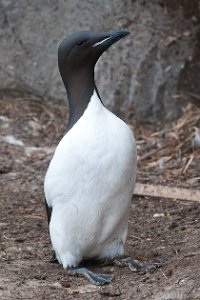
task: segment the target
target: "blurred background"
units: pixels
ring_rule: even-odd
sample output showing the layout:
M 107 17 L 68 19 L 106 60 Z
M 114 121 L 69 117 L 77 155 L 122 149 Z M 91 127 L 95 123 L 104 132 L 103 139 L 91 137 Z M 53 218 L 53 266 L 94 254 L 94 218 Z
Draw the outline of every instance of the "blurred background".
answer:
M 170 121 L 180 116 L 184 106 L 180 93 L 191 92 L 200 95 L 200 54 L 199 50 L 200 36 L 200 4 L 198 0 L 153 0 L 149 1 L 143 0 L 90 0 L 86 1 L 70 0 L 66 1 L 62 0 L 0 0 L 0 90 L 14 90 L 26 92 L 56 101 L 62 101 L 66 98 L 65 91 L 58 72 L 57 63 L 57 49 L 60 42 L 69 34 L 74 31 L 87 30 L 112 31 L 118 29 L 128 29 L 132 34 L 122 42 L 116 44 L 103 55 L 96 68 L 96 79 L 99 90 L 106 105 L 119 115 L 129 119 L 133 117 L 139 122 L 157 122 Z

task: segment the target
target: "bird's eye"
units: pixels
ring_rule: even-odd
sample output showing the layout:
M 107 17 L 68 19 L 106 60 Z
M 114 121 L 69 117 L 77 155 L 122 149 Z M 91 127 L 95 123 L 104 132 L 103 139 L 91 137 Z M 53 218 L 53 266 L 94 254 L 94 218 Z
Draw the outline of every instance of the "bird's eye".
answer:
M 81 40 L 76 43 L 78 46 L 79 46 L 83 44 L 86 40 Z

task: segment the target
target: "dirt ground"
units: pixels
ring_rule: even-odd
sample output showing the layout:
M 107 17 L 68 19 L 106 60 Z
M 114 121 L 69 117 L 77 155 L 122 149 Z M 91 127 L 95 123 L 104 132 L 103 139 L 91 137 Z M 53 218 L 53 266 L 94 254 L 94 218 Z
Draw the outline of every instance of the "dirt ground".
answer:
M 146 197 L 133 197 L 130 213 L 128 238 L 126 245 L 126 254 L 130 255 L 143 261 L 167 262 L 165 266 L 152 273 L 140 274 L 131 272 L 128 268 L 122 268 L 110 265 L 104 266 L 91 266 L 91 269 L 98 273 L 112 273 L 114 278 L 111 284 L 101 287 L 92 286 L 86 279 L 70 275 L 58 265 L 48 262 L 51 255 L 51 246 L 49 241 L 47 223 L 44 203 L 43 182 L 45 173 L 54 148 L 65 130 L 67 112 L 65 105 L 51 104 L 42 99 L 16 93 L 0 93 L 0 137 L 1 141 L 0 154 L 0 229 L 0 262 L 0 300 L 23 299 L 51 300 L 64 299 L 131 299 L 138 300 L 142 299 L 155 300 L 184 299 L 200 299 L 200 204 L 189 201 L 183 201 Z M 199 188 L 199 167 L 198 162 L 194 160 L 190 167 L 187 179 L 183 176 L 173 178 L 170 184 L 179 185 L 195 189 Z M 138 181 L 147 183 L 166 182 L 165 173 L 153 172 L 153 168 L 144 174 L 143 169 L 144 165 L 139 164 Z M 149 151 L 139 146 L 139 155 Z M 189 181 L 192 173 L 196 176 L 194 181 Z M 136 128 L 136 137 L 142 131 Z

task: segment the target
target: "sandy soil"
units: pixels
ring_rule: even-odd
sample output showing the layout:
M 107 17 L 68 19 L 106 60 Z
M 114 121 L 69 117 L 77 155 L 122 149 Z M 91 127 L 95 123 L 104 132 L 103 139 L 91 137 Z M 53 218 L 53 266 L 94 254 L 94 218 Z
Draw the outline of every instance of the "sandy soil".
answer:
M 0 300 L 23 299 L 51 300 L 64 299 L 139 299 L 158 300 L 181 299 L 200 299 L 200 223 L 199 219 L 200 205 L 189 201 L 182 202 L 166 199 L 143 197 L 135 197 L 130 209 L 129 231 L 126 246 L 126 253 L 144 261 L 166 262 L 166 266 L 152 273 L 140 274 L 133 273 L 129 269 L 110 265 L 104 266 L 90 266 L 95 272 L 104 273 L 113 273 L 114 278 L 111 284 L 103 287 L 97 287 L 90 284 L 85 278 L 71 276 L 58 265 L 48 262 L 51 255 L 51 246 L 49 242 L 43 191 L 43 179 L 55 145 L 63 134 L 67 112 L 65 106 L 48 104 L 42 99 L 11 93 L 1 93 L 0 98 L 0 136 L 1 140 L 0 155 L 0 228 L 0 262 Z

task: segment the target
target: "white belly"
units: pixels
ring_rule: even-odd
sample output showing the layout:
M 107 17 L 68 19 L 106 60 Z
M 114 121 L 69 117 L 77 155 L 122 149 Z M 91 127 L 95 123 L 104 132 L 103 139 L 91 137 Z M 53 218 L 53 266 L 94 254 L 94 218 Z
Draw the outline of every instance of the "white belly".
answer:
M 123 245 L 126 238 L 128 218 L 128 212 L 135 181 L 136 169 L 136 149 L 134 139 L 132 133 L 126 124 L 106 109 L 101 103 L 96 94 L 94 94 L 84 114 L 74 126 L 63 138 L 56 149 L 45 178 L 45 194 L 48 205 L 52 207 L 52 215 L 50 225 L 50 233 L 52 244 L 58 259 L 64 267 L 75 266 L 84 258 L 99 257 L 99 258 L 112 257 L 123 254 Z

